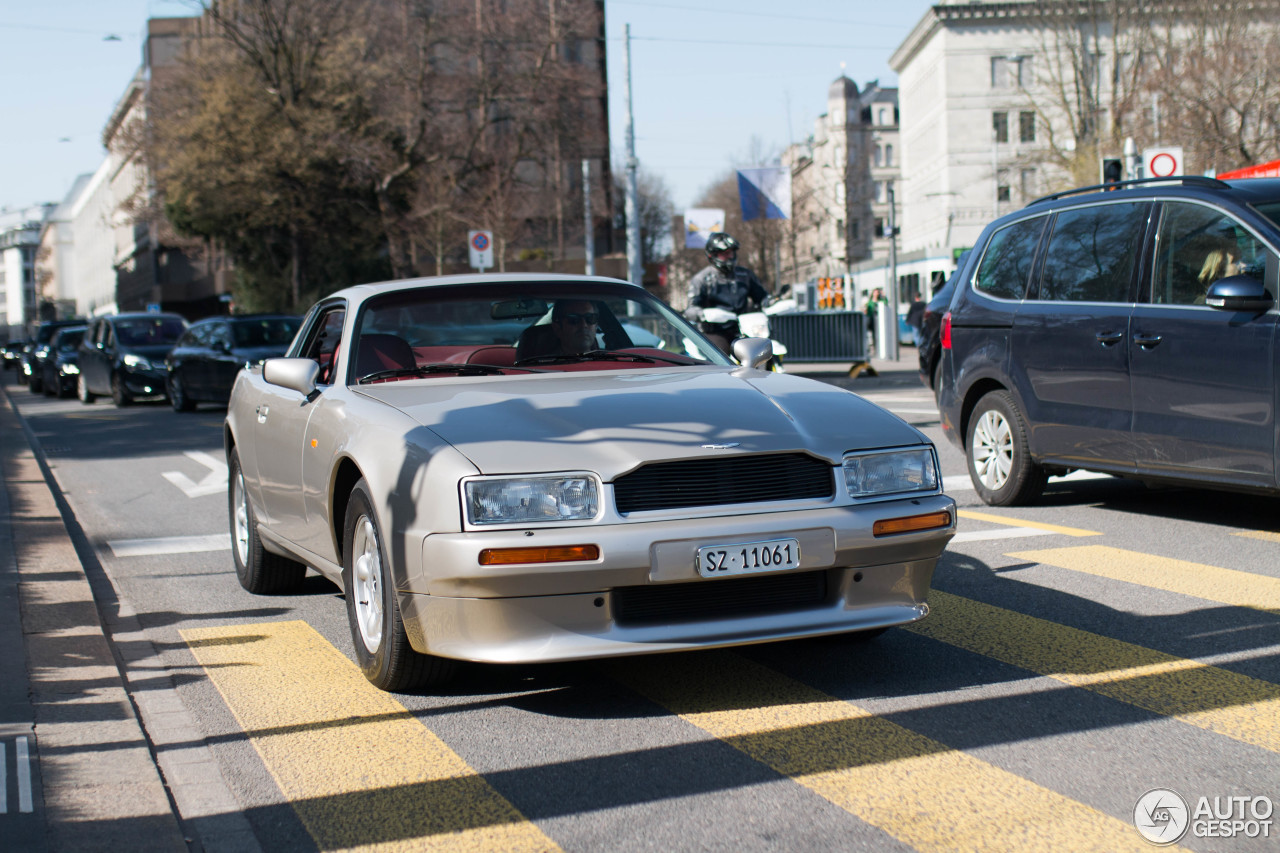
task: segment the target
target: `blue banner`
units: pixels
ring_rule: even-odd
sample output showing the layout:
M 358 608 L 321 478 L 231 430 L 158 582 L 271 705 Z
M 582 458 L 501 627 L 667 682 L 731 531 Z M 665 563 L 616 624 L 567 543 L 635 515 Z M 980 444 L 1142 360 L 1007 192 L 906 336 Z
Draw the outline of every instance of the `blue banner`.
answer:
M 739 170 L 737 174 L 742 217 L 744 221 L 760 218 L 771 219 L 789 219 L 791 215 L 791 177 L 788 167 L 780 166 Z

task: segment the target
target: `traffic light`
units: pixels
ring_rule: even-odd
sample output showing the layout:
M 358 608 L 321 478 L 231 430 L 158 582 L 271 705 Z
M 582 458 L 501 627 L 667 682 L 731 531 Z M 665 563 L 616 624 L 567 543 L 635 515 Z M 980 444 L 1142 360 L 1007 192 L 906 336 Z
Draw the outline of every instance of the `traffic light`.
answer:
M 1118 182 L 1123 179 L 1123 161 L 1119 158 L 1101 158 L 1101 183 L 1107 183 Z

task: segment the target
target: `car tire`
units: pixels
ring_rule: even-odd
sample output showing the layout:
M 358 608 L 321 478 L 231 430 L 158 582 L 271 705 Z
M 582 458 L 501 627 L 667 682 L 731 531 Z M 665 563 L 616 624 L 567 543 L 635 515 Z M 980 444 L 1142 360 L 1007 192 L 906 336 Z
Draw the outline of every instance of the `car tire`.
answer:
M 195 410 L 195 402 L 188 397 L 183 387 L 180 375 L 176 373 L 171 373 L 168 378 L 167 385 L 167 394 L 174 412 L 189 412 Z
M 96 399 L 96 395 L 89 391 L 86 379 L 82 372 L 77 378 L 76 395 L 79 400 L 86 405 L 94 403 Z
M 942 377 L 942 365 L 940 357 L 934 363 L 932 371 L 932 389 L 936 400 L 940 392 Z
M 264 595 L 287 593 L 301 585 L 306 573 L 306 566 L 286 557 L 272 553 L 264 548 L 257 531 L 257 523 L 247 493 L 237 450 L 233 449 L 230 456 L 228 473 L 229 481 L 228 497 L 233 559 L 238 580 L 243 588 L 253 594 Z
M 119 374 L 112 374 L 110 390 L 113 402 L 116 407 L 121 408 L 128 406 L 132 403 L 132 398 L 125 387 L 124 382 Z
M 974 408 L 969 422 L 966 459 L 971 479 L 978 495 L 986 504 L 994 506 L 1013 506 L 1034 502 L 1042 493 L 1047 477 L 1046 472 L 1030 458 L 1025 421 L 1008 391 L 993 391 L 982 397 Z
M 43 389 L 43 383 L 42 378 L 38 377 L 33 373 L 28 382 L 28 386 L 31 393 L 36 394 L 42 393 Z
M 457 665 L 453 660 L 418 653 L 410 645 L 401 616 L 390 564 L 367 484 L 362 478 L 355 486 L 348 502 L 344 523 L 343 548 L 344 585 L 349 621 L 357 662 L 369 681 L 380 689 L 395 692 L 408 692 L 445 683 L 453 674 Z
M 44 396 L 49 397 L 57 396 L 59 391 L 59 385 L 58 380 L 56 377 L 53 383 L 42 380 L 42 388 Z

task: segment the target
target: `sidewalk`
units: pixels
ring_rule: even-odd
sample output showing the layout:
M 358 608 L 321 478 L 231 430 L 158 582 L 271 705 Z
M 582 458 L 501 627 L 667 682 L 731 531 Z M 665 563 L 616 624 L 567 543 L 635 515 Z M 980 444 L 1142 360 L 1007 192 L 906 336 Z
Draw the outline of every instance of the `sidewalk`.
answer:
M 15 410 L 7 386 L 0 404 L 0 466 L 5 482 L 0 494 L 0 639 L 8 653 L 0 657 L 0 753 L 4 766 L 0 815 L 0 847 L 36 853 L 74 851 L 185 851 L 190 849 L 122 676 L 123 666 L 107 636 L 82 559 L 72 534 L 78 527 Z

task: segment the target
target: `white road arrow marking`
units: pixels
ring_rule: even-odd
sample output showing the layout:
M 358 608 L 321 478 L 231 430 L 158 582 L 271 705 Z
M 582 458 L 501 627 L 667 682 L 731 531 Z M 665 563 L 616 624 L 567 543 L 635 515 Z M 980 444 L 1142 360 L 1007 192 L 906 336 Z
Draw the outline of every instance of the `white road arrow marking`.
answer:
M 163 477 L 181 490 L 190 498 L 225 493 L 227 488 L 228 476 L 228 468 L 225 463 L 206 453 L 198 451 L 186 451 L 186 456 L 211 470 L 198 484 L 181 472 L 171 471 L 162 473 Z

